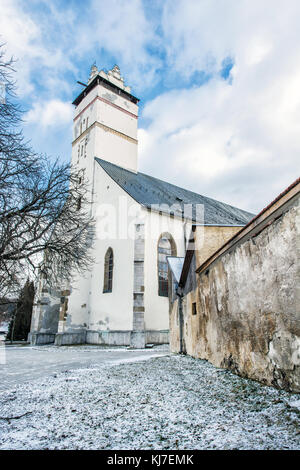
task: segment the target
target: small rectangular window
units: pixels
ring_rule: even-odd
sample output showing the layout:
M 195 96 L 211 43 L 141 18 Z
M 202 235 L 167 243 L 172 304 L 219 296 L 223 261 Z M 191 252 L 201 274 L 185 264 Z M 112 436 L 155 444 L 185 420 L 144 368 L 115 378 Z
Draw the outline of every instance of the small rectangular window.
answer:
M 196 315 L 197 313 L 197 309 L 196 302 L 193 302 L 192 305 L 192 315 Z

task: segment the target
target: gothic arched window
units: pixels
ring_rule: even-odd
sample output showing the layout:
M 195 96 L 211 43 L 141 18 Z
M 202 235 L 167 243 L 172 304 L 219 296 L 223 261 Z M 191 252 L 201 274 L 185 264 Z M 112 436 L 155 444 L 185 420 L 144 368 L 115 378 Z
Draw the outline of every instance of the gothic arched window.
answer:
M 104 276 L 103 293 L 113 292 L 112 291 L 113 271 L 113 252 L 112 248 L 108 248 L 108 249 L 105 255 L 104 264 Z
M 158 295 L 168 297 L 168 273 L 167 256 L 176 256 L 177 252 L 176 245 L 174 240 L 172 236 L 168 233 L 163 233 L 160 237 L 158 243 Z

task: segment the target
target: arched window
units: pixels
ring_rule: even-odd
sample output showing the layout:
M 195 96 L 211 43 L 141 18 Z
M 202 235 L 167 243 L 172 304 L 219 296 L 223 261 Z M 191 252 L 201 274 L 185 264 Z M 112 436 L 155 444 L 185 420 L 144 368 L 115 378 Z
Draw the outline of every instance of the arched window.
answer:
M 168 297 L 168 273 L 167 256 L 176 256 L 177 253 L 175 241 L 169 233 L 163 233 L 160 237 L 158 243 L 158 295 Z
M 113 250 L 109 247 L 105 255 L 104 266 L 104 276 L 103 293 L 113 292 L 112 291 L 113 271 Z

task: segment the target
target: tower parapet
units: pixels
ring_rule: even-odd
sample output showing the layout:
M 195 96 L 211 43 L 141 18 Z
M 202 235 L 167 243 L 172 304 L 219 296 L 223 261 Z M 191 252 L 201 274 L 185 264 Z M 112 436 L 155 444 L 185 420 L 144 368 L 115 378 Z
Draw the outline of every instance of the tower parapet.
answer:
M 131 92 L 131 87 L 125 85 L 124 83 L 124 79 L 121 75 L 119 66 L 115 65 L 112 69 L 107 72 L 106 73 L 103 69 L 99 71 L 97 68 L 96 64 L 92 64 L 90 76 L 88 80 L 88 85 L 93 81 L 96 76 L 102 77 L 103 78 L 108 81 L 130 94 Z

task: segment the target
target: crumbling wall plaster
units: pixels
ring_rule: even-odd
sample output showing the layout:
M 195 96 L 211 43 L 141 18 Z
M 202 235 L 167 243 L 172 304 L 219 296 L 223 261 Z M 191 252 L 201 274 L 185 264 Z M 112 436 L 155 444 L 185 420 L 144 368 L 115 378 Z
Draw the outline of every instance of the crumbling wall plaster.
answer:
M 300 337 L 299 286 L 300 277 L 298 260 L 299 246 L 299 197 L 295 204 L 255 236 L 248 239 L 219 258 L 197 277 L 197 289 L 187 294 L 185 298 L 186 306 L 184 310 L 184 341 L 187 353 L 192 356 L 208 360 L 218 367 L 228 368 L 241 375 L 291 391 L 300 392 Z M 170 342 L 172 351 L 179 351 L 178 322 L 178 299 L 170 309 Z M 192 316 L 192 303 L 196 298 L 197 314 Z

